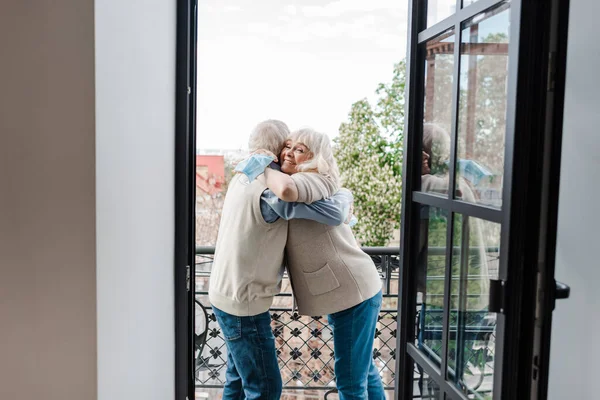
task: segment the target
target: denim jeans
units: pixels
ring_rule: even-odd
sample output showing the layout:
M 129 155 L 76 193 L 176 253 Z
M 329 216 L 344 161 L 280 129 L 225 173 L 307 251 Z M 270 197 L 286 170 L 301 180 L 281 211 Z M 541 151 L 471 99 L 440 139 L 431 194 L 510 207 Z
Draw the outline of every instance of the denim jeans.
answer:
M 380 291 L 377 295 L 351 308 L 328 316 L 329 323 L 333 331 L 335 360 L 334 364 L 339 400 L 385 400 L 384 388 L 377 368 L 373 359 L 373 346 L 377 321 L 382 303 L 382 292 Z
M 276 353 L 275 340 L 270 324 L 271 320 L 269 312 L 253 316 L 241 317 L 229 314 L 212 306 L 226 343 L 228 355 L 227 359 L 226 382 L 223 393 L 222 400 L 276 400 L 280 398 L 282 389 L 282 382 Z

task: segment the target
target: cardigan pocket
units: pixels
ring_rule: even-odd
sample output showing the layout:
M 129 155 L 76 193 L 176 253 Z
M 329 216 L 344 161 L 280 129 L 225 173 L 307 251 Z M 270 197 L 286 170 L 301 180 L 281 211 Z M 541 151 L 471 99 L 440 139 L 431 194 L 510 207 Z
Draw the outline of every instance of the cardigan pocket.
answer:
M 309 290 L 312 295 L 317 296 L 334 290 L 341 286 L 329 264 L 328 263 L 315 272 L 303 272 L 306 283 Z

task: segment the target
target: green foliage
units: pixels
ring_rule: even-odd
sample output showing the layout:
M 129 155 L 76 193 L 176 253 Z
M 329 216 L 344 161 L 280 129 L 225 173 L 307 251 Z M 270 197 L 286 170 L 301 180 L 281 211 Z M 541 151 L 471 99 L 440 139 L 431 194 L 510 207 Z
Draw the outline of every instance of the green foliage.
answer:
M 359 221 L 355 228 L 358 240 L 365 246 L 383 246 L 388 244 L 395 230 L 399 228 L 400 217 L 403 151 L 402 153 L 404 111 L 405 63 L 401 62 L 394 67 L 394 74 L 391 82 L 379 84 L 376 92 L 379 97 L 375 108 L 365 99 L 359 100 L 352 105 L 346 122 L 341 124 L 338 136 L 335 140 L 335 154 L 341 173 L 343 185 L 354 193 L 354 209 Z
M 485 37 L 482 40 L 483 43 L 509 43 L 509 39 L 507 34 L 503 32 L 497 32 L 495 33 L 490 33 Z

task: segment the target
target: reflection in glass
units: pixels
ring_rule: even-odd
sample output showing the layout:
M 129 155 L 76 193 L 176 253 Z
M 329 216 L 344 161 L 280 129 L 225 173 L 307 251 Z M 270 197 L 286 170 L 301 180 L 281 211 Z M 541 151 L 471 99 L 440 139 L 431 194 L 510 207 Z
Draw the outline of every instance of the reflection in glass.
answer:
M 461 45 L 457 155 L 456 169 L 457 173 L 457 189 L 462 192 L 462 200 L 500 208 L 502 204 L 502 193 L 506 120 L 509 30 L 509 13 L 508 4 L 504 3 L 499 7 L 475 17 L 463 25 Z
M 413 399 L 439 399 L 440 393 L 441 391 L 439 385 L 416 363 L 414 363 L 414 367 L 413 380 L 414 383 L 413 388 Z
M 448 166 L 450 155 L 450 136 L 452 121 L 452 94 L 453 90 L 454 46 L 455 37 L 453 31 L 449 31 L 425 44 L 425 75 L 424 115 L 423 136 L 422 191 L 444 195 L 448 194 L 449 181 Z
M 489 298 L 489 281 L 497 277 L 499 260 L 500 225 L 471 217 L 455 214 L 454 219 L 452 270 L 450 297 L 450 322 L 448 348 L 448 379 L 467 395 L 478 394 L 474 398 L 492 399 L 496 324 L 496 314 L 488 312 Z
M 419 251 L 417 261 L 417 309 L 416 346 L 439 367 L 441 364 L 441 358 L 443 323 L 444 280 L 446 268 L 446 244 L 448 217 L 448 212 L 439 208 L 421 205 L 421 211 L 419 241 Z
M 463 8 L 468 6 L 478 1 L 479 0 L 463 0 L 462 8 L 463 6 Z
M 439 22 L 455 13 L 456 9 L 456 0 L 427 0 L 427 28 Z

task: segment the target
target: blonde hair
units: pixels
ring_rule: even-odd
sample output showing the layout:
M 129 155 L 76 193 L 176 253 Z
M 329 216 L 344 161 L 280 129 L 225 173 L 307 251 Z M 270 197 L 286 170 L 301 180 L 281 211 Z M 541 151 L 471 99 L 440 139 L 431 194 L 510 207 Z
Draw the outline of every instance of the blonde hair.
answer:
M 311 159 L 297 166 L 298 171 L 306 171 L 315 170 L 319 173 L 330 177 L 337 186 L 340 183 L 339 170 L 334 157 L 330 139 L 327 135 L 316 131 L 310 128 L 303 128 L 290 134 L 287 139 L 304 144 L 312 155 Z
M 284 144 L 286 139 L 290 134 L 288 126 L 283 122 L 279 120 L 272 120 L 267 120 L 260 123 L 254 128 L 250 136 L 248 144 L 250 152 L 260 149 L 266 149 L 278 156 Z

